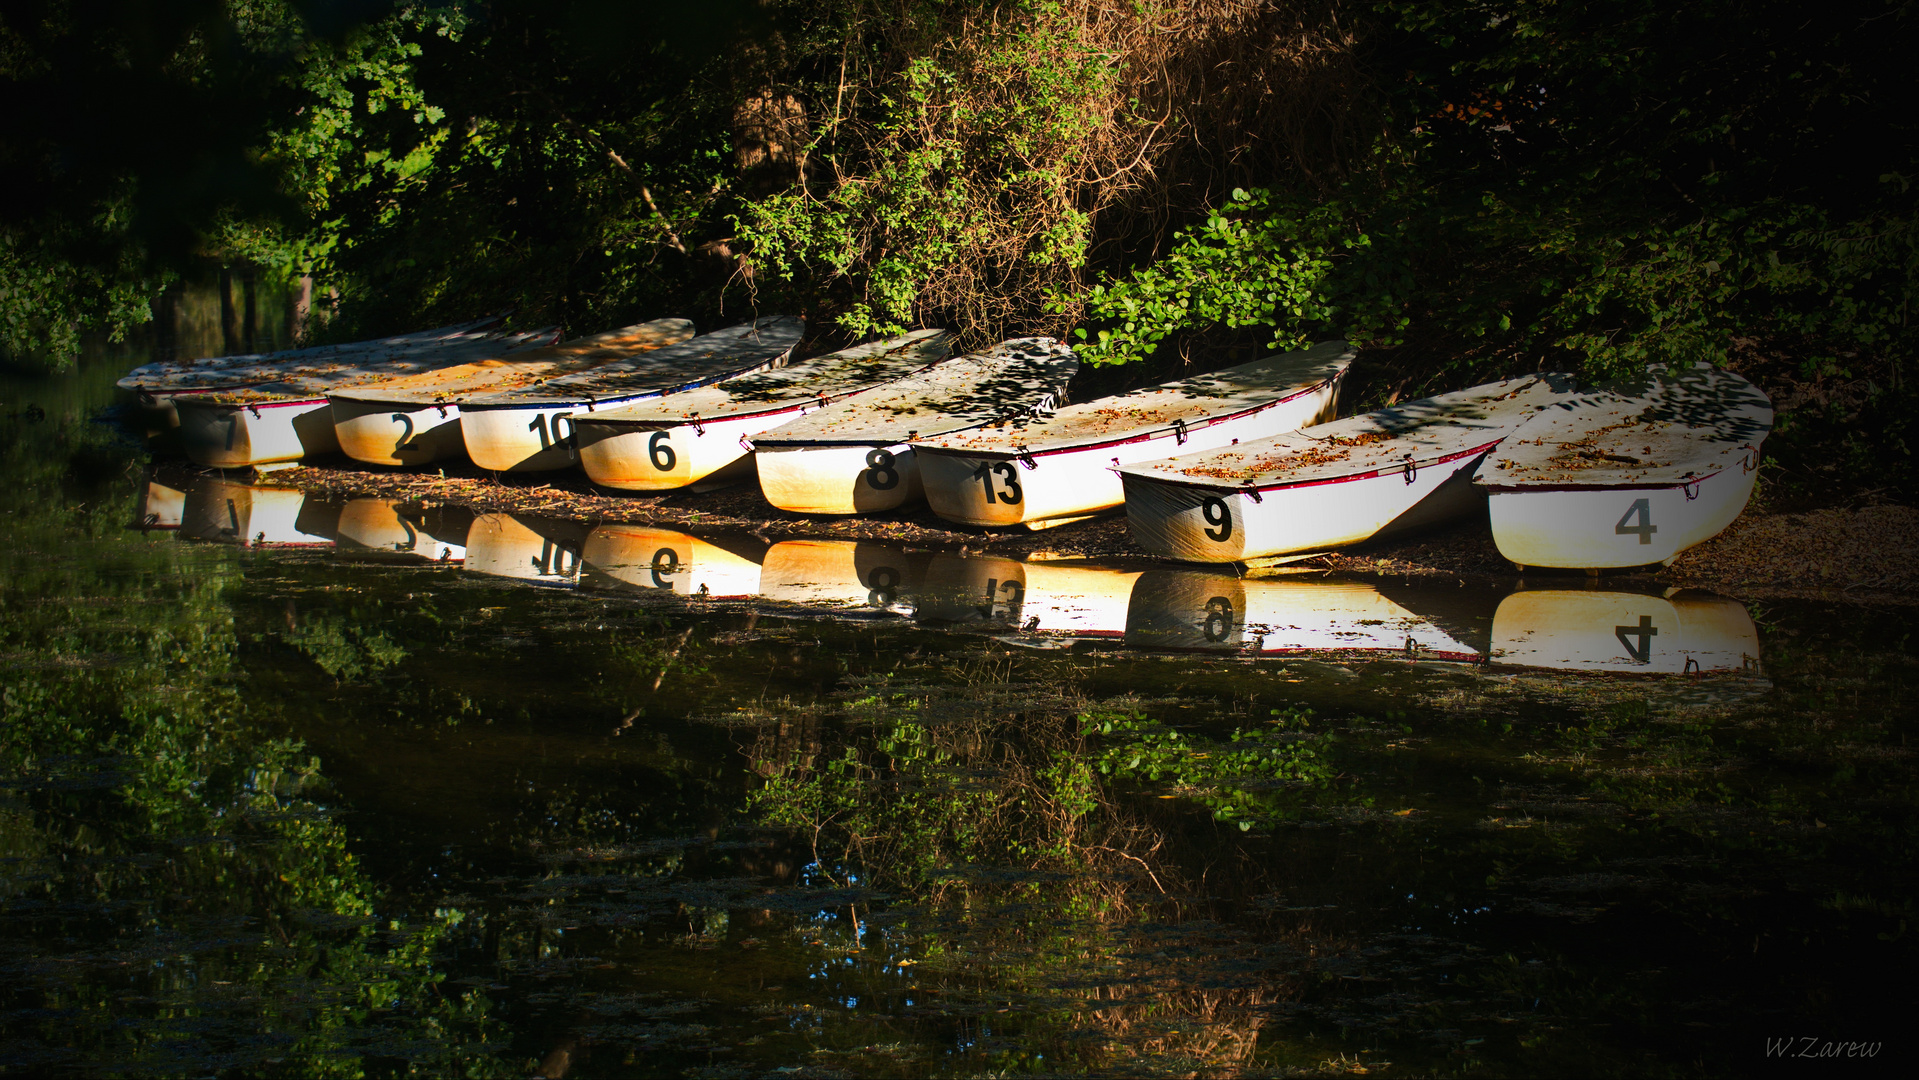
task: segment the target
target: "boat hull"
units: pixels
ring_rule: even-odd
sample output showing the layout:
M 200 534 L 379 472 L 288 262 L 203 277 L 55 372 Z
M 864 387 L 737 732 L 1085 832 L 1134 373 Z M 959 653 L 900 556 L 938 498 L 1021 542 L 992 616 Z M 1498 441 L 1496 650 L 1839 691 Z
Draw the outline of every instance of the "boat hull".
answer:
M 576 436 L 580 463 L 594 484 L 625 491 L 673 491 L 706 480 L 750 460 L 752 452 L 746 439 L 802 415 L 801 408 L 787 410 L 687 424 L 647 428 L 625 423 L 603 423 L 587 417 L 576 417 Z
M 825 444 L 797 446 L 757 446 L 754 455 L 762 494 L 773 506 L 792 512 L 823 515 L 847 515 L 889 511 L 919 500 L 923 495 L 920 458 L 909 445 Z
M 339 397 L 329 398 L 336 440 L 342 451 L 355 460 L 370 464 L 419 467 L 440 460 L 456 459 L 465 455 L 459 404 L 422 406 L 409 402 L 385 402 Z
M 1049 522 L 1092 515 L 1122 506 L 1127 494 L 1112 466 L 1208 451 L 1310 425 L 1326 417 L 1333 408 L 1339 381 L 1333 380 L 1319 388 L 1255 411 L 1177 433 L 1170 429 L 1141 438 L 1018 456 L 1006 453 L 977 455 L 925 447 L 919 457 L 926 497 L 934 512 L 948 520 L 971 525 L 1004 527 L 1016 525 L 1043 528 Z
M 187 455 L 197 463 L 208 467 L 233 468 L 300 460 L 305 457 L 339 451 L 329 406 L 326 398 L 266 402 L 244 405 L 215 403 L 181 396 L 174 398 L 180 421 L 180 437 Z
M 1749 500 L 1758 473 L 1736 465 L 1688 485 L 1614 488 L 1565 486 L 1487 487 L 1493 536 L 1501 555 L 1519 566 L 1561 569 L 1609 569 L 1670 562 L 1685 550 L 1717 535 L 1737 518 Z
M 1148 553 L 1189 562 L 1230 563 L 1248 559 L 1326 551 L 1484 511 L 1485 498 L 1471 482 L 1472 471 L 1487 451 L 1483 447 L 1455 460 L 1415 468 L 1410 475 L 1403 469 L 1258 491 L 1162 481 L 1130 473 L 1123 475 L 1128 528 L 1134 543 Z
M 573 422 L 574 414 L 586 415 L 590 410 L 587 401 L 575 401 L 527 406 L 489 406 L 469 403 L 463 407 L 460 419 L 461 438 L 468 457 L 481 468 L 503 472 L 549 471 L 578 465 L 579 457 Z M 593 402 L 593 407 L 619 407 L 641 399 L 638 395 L 627 398 Z

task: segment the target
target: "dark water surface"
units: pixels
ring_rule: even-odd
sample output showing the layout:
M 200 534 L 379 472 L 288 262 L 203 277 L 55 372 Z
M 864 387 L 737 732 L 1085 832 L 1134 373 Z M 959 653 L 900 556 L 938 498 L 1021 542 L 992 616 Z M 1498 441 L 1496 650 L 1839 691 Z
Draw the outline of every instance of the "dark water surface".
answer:
M 1495 591 L 1283 575 L 1253 580 L 1156 564 L 1032 564 L 844 542 L 787 542 L 458 513 L 431 500 L 324 503 L 238 477 L 161 468 L 99 416 L 133 351 L 61 377 L 0 379 L 0 540 L 0 1072 L 149 1075 L 802 1076 L 1007 1073 L 1640 1075 L 1799 1072 L 1812 1063 L 1767 1055 L 1853 1041 L 1880 1047 L 1850 1072 L 1911 1059 L 1914 859 L 1912 610 L 1616 592 L 1562 577 Z

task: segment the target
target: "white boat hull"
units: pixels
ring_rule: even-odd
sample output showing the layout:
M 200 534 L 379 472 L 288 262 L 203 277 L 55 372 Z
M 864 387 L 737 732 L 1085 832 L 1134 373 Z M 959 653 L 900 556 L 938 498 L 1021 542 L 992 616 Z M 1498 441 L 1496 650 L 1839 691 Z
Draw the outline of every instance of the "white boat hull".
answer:
M 1580 590 L 1525 590 L 1503 598 L 1493 618 L 1491 661 L 1497 664 L 1573 671 L 1657 674 L 1720 671 L 1761 672 L 1758 632 L 1744 606 L 1733 600 L 1702 594 L 1680 593 L 1671 598 L 1630 593 Z
M 1417 468 L 1410 475 L 1403 469 L 1258 491 L 1160 481 L 1135 474 L 1122 474 L 1129 531 L 1134 543 L 1148 553 L 1190 562 L 1229 563 L 1255 558 L 1326 551 L 1367 541 L 1381 535 L 1427 526 L 1483 510 L 1485 498 L 1471 483 L 1472 471 L 1487 452 L 1482 447 L 1440 463 Z
M 453 403 L 423 407 L 413 403 L 378 402 L 351 398 L 332 398 L 331 403 L 334 432 L 341 450 L 353 459 L 370 464 L 419 467 L 438 461 L 465 456 L 460 407 Z
M 1669 563 L 1685 550 L 1719 534 L 1739 516 L 1750 498 L 1757 472 L 1735 465 L 1684 487 L 1611 488 L 1487 487 L 1489 516 L 1496 545 L 1503 557 L 1520 566 L 1565 569 L 1605 569 Z
M 525 407 L 491 407 L 469 404 L 463 408 L 460 419 L 461 438 L 468 457 L 480 468 L 502 472 L 550 471 L 578 465 L 579 459 L 572 418 L 590 412 L 585 401 Z M 640 399 L 636 397 L 594 403 L 595 407 L 618 407 Z
M 587 538 L 580 557 L 589 571 L 582 580 L 590 586 L 663 591 L 684 597 L 740 599 L 753 596 L 760 590 L 761 568 L 759 559 L 675 530 L 624 524 L 603 524 L 595 527 Z
M 625 491 L 662 491 L 683 488 L 737 468 L 752 459 L 749 438 L 802 415 L 806 410 L 796 407 L 790 410 L 648 429 L 621 424 L 601 423 L 579 416 L 576 431 L 580 463 L 594 484 Z
M 220 404 L 181 396 L 174 399 L 180 418 L 180 436 L 187 455 L 199 465 L 221 468 L 234 468 L 291 461 L 339 451 L 329 406 L 325 398 L 290 401 L 271 401 L 248 405 Z
M 844 515 L 890 511 L 918 500 L 923 494 L 919 456 L 908 445 L 825 444 L 821 445 L 757 447 L 754 454 L 762 495 L 774 506 L 791 512 L 824 515 Z
M 1048 522 L 1088 516 L 1121 506 L 1127 494 L 1112 466 L 1217 449 L 1314 424 L 1331 414 L 1339 381 L 1334 380 L 1315 390 L 1243 415 L 1189 430 L 1182 436 L 1170 430 L 1152 437 L 1035 454 L 1027 457 L 977 456 L 927 448 L 918 456 L 928 504 L 942 518 L 970 525 L 1044 527 Z

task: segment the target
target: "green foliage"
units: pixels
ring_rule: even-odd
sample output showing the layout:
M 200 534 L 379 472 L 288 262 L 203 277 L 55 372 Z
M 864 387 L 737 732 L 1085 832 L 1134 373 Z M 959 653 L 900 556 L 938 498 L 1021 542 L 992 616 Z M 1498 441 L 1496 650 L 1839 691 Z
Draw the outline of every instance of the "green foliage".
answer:
M 329 677 L 341 682 L 353 682 L 397 664 L 407 656 L 407 650 L 391 639 L 383 630 L 369 628 L 367 622 L 351 617 L 328 613 L 304 618 L 296 631 L 286 634 L 286 640 L 311 657 Z
M 1410 288 L 1406 269 L 1391 256 L 1372 253 L 1372 237 L 1357 229 L 1340 203 L 1318 203 L 1276 191 L 1234 189 L 1229 206 L 1211 212 L 1202 226 L 1178 232 L 1167 256 L 1127 276 L 1092 286 L 1084 300 L 1087 318 L 1112 325 L 1089 339 L 1087 329 L 1076 330 L 1080 357 L 1096 364 L 1137 362 L 1151 356 L 1167 337 L 1181 332 L 1254 327 L 1271 330 L 1270 350 L 1293 350 L 1331 334 L 1382 345 L 1395 345 L 1408 320 L 1396 314 Z
M 1110 95 L 1117 73 L 1077 19 L 1057 3 L 1006 4 L 1003 16 L 955 37 L 933 38 L 921 55 L 868 57 L 868 63 L 899 70 L 863 98 L 871 129 L 860 123 L 861 100 L 820 127 L 812 151 L 833 179 L 820 185 L 803 183 L 749 202 L 734 220 L 758 271 L 821 293 L 816 302 L 841 292 L 837 325 L 853 338 L 895 334 L 933 318 L 949 319 L 974 338 L 989 339 L 1031 304 L 1030 291 L 1052 281 L 1072 280 L 1086 263 L 1092 216 L 1075 203 L 1077 173 L 1085 166 L 1083 145 L 1103 120 L 1096 103 Z M 915 10 L 909 18 L 939 23 L 932 10 Z M 862 40 L 866 46 L 897 41 L 880 35 Z
M 324 1077 L 365 1075 L 364 1047 L 385 1028 L 435 1049 L 420 1054 L 421 1069 L 435 1074 L 504 1072 L 507 1063 L 460 1049 L 499 1032 L 484 995 L 449 991 L 436 964 L 459 910 L 412 916 L 385 914 L 394 901 L 366 872 L 333 808 L 339 801 L 307 744 L 271 734 L 240 687 L 242 641 L 233 615 L 244 559 L 236 550 L 128 534 L 144 485 L 130 449 L 90 418 L 112 397 L 116 367 L 92 364 L 56 383 L 5 380 L 6 399 L 40 406 L 47 419 L 0 428 L 0 443 L 15 480 L 0 495 L 7 542 L 0 551 L 0 856 L 8 929 L 0 944 L 15 972 L 0 989 L 9 1046 L 59 1046 L 64 1058 L 107 1071 L 170 1076 L 205 1071 L 211 1059 L 252 1072 L 275 1067 Z M 378 633 L 344 633 L 332 624 L 362 666 L 393 655 Z M 136 941 L 137 961 L 102 959 Z M 81 459 L 101 462 L 97 474 L 73 469 Z
M 46 222 L 17 229 L 0 223 L 0 355 L 17 358 L 45 357 L 63 365 L 79 352 L 82 331 L 103 331 L 113 342 L 123 341 L 130 328 L 152 320 L 151 300 L 174 278 L 171 273 L 142 266 L 135 251 L 124 250 L 111 260 L 89 260 L 74 254 L 73 247 L 123 239 L 123 230 L 116 220 L 124 215 L 125 205 L 107 204 L 90 223 Z
M 1243 831 L 1287 815 L 1270 797 L 1277 781 L 1297 785 L 1323 785 L 1337 772 L 1328 757 L 1335 735 L 1308 731 L 1310 711 L 1298 707 L 1274 711 L 1269 731 L 1244 731 L 1236 727 L 1226 742 L 1178 731 L 1135 710 L 1089 712 L 1080 716 L 1081 732 L 1110 740 L 1090 760 L 1100 773 L 1119 779 L 1172 784 L 1176 790 L 1212 808 L 1215 819 L 1237 822 Z

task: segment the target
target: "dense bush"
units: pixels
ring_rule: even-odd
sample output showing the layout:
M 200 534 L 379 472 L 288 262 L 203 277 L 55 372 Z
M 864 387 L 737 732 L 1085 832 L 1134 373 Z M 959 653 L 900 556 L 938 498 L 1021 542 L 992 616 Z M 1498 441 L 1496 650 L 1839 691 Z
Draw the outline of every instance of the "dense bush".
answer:
M 1545 366 L 1605 377 L 1659 361 L 1707 360 L 1753 375 L 1787 411 L 1776 447 L 1794 480 L 1774 490 L 1911 492 L 1907 379 L 1915 270 L 1913 121 L 1903 105 L 1916 14 L 1903 0 L 1856 0 L 1810 8 L 1783 0 L 1485 0 L 1465 4 L 1308 0 L 723 0 L 693 8 L 583 0 L 344 4 L 313 0 L 194 0 L 155 8 L 76 0 L 11 8 L 0 27 L 8 196 L 0 231 L 0 349 L 72 351 L 77 326 L 123 331 L 170 276 L 209 260 L 312 275 L 338 308 L 327 335 L 349 336 L 453 320 L 500 307 L 580 333 L 670 311 L 712 323 L 754 306 L 804 313 L 825 344 L 917 325 L 954 325 L 975 345 L 1015 333 L 1073 334 L 1087 360 L 1159 371 L 1337 334 L 1362 343 L 1374 400 Z

